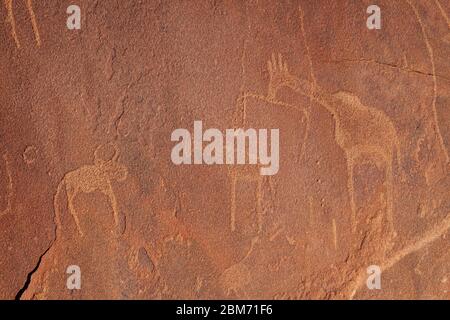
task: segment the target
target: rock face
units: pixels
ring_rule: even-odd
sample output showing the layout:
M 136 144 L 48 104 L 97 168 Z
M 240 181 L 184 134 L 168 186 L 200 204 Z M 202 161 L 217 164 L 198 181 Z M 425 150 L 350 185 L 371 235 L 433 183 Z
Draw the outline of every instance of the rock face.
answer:
M 446 0 L 375 1 L 381 9 L 381 29 L 368 30 L 366 23 L 370 1 L 120 1 L 75 1 L 81 9 L 81 30 L 67 30 L 67 2 L 4 1 L 0 9 L 0 105 L 0 299 L 191 299 L 228 298 L 285 299 L 450 298 L 450 161 L 450 3 Z M 279 171 L 274 175 L 260 175 L 259 165 L 175 165 L 171 159 L 173 131 L 181 127 L 193 131 L 193 123 L 200 120 L 206 128 L 279 129 Z M 81 290 L 67 289 L 68 266 L 80 266 Z M 368 268 L 374 265 L 381 271 L 381 289 L 367 289 Z

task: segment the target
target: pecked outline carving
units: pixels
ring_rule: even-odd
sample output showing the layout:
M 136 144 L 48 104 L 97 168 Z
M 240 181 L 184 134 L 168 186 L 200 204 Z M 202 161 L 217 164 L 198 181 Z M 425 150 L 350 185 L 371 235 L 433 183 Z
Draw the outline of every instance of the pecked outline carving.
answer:
M 356 232 L 356 215 L 357 211 L 355 196 L 353 171 L 358 159 L 364 156 L 370 158 L 377 167 L 385 166 L 387 190 L 387 218 L 392 235 L 395 233 L 393 218 L 393 189 L 394 183 L 393 166 L 395 162 L 400 170 L 401 165 L 400 144 L 394 124 L 384 112 L 364 105 L 357 96 L 344 91 L 340 91 L 333 94 L 328 94 L 316 84 L 296 77 L 290 74 L 287 64 L 279 53 L 278 61 L 274 54 L 268 64 L 272 85 L 271 90 L 275 96 L 277 90 L 282 87 L 287 87 L 300 94 L 313 100 L 324 108 L 333 116 L 335 123 L 335 141 L 345 153 L 348 173 L 347 186 L 349 194 L 352 213 L 351 219 L 352 223 L 352 230 Z
M 61 231 L 60 209 L 58 203 L 58 199 L 63 191 L 66 190 L 68 208 L 75 221 L 79 233 L 82 237 L 83 234 L 78 216 L 74 206 L 75 197 L 81 193 L 90 193 L 95 191 L 99 191 L 108 197 L 112 207 L 114 216 L 114 221 L 117 229 L 119 226 L 119 213 L 117 200 L 111 184 L 111 180 L 124 181 L 128 175 L 128 169 L 123 165 L 118 163 L 118 158 L 119 154 L 117 146 L 113 143 L 109 143 L 114 147 L 115 152 L 110 160 L 101 159 L 98 154 L 99 149 L 104 146 L 100 145 L 94 152 L 94 165 L 85 165 L 78 168 L 65 174 L 63 178 L 58 185 L 57 190 L 54 196 L 54 206 L 57 228 Z

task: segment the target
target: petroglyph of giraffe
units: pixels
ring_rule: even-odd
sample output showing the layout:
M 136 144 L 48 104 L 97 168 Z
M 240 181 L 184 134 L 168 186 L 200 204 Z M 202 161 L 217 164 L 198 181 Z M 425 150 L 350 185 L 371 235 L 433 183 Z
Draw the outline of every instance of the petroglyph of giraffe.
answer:
M 8 157 L 7 153 L 4 153 L 2 157 L 3 161 L 4 161 L 5 171 L 8 181 L 6 187 L 6 196 L 5 194 L 6 200 L 6 205 L 4 209 L 0 211 L 0 217 L 7 214 L 11 211 L 12 205 L 13 189 L 13 185 L 12 174 Z
M 263 186 L 266 182 L 269 186 L 272 196 L 275 192 L 271 176 L 261 176 L 259 167 L 250 169 L 248 168 L 241 168 L 238 166 L 230 166 L 229 171 L 229 175 L 231 182 L 230 191 L 231 189 L 230 210 L 230 225 L 231 231 L 236 231 L 236 187 L 239 182 L 256 182 L 256 211 L 258 227 L 258 232 L 262 232 L 263 218 L 265 209 L 263 205 Z M 247 106 L 248 98 L 253 98 L 268 103 L 281 105 L 290 108 L 294 108 L 291 105 L 276 101 L 262 95 L 252 94 L 254 93 L 246 92 L 241 94 L 237 100 L 234 121 L 233 129 L 241 128 L 245 128 L 247 121 Z
M 17 48 L 21 48 L 21 44 L 17 34 L 16 24 L 15 21 L 13 9 L 13 0 L 4 0 L 5 5 L 7 12 L 7 20 L 11 27 L 11 34 L 15 42 Z M 38 27 L 36 17 L 33 8 L 32 4 L 32 0 L 25 0 L 31 22 L 33 31 L 35 36 L 36 45 L 39 47 L 41 44 L 41 40 Z
M 298 78 L 290 74 L 287 65 L 279 54 L 278 61 L 274 54 L 268 64 L 270 79 L 269 92 L 271 96 L 275 96 L 277 90 L 283 87 L 287 87 L 302 95 L 310 98 L 323 107 L 333 116 L 335 123 L 335 139 L 337 143 L 345 153 L 348 171 L 348 178 L 347 185 L 349 192 L 352 214 L 351 218 L 353 231 L 356 231 L 356 208 L 353 169 L 359 158 L 363 157 L 370 158 L 379 167 L 384 165 L 385 169 L 387 189 L 387 219 L 392 236 L 394 234 L 393 207 L 393 188 L 394 180 L 393 171 L 394 159 L 400 168 L 400 152 L 399 141 L 395 127 L 387 115 L 383 111 L 364 106 L 358 97 L 350 93 L 342 91 L 331 94 L 327 93 L 316 84 Z
M 259 173 L 259 169 L 251 170 L 242 169 L 237 166 L 230 166 L 229 170 L 229 174 L 231 182 L 230 188 L 231 192 L 230 203 L 230 225 L 231 231 L 236 231 L 236 187 L 239 182 L 251 182 L 253 181 L 257 183 L 256 190 L 256 196 L 257 200 L 256 207 L 256 211 L 258 222 L 258 232 L 262 231 L 263 218 L 264 214 L 262 190 L 265 182 L 269 185 L 271 194 L 275 194 L 275 190 L 271 176 L 261 176 Z M 234 129 L 241 128 L 245 128 L 247 121 L 247 104 L 249 99 L 254 99 L 273 105 L 289 109 L 300 110 L 303 114 L 303 118 L 305 122 L 305 130 L 301 145 L 299 158 L 302 158 L 304 154 L 306 141 L 309 131 L 309 113 L 306 109 L 277 100 L 276 96 L 271 88 L 270 84 L 267 95 L 259 94 L 243 90 L 237 100 L 234 113 L 233 124 Z
M 117 148 L 114 144 L 115 154 L 108 160 L 101 159 L 98 153 L 101 146 L 96 149 L 94 153 L 94 164 L 83 166 L 73 171 L 66 173 L 64 177 L 59 184 L 54 199 L 54 205 L 56 221 L 58 229 L 61 229 L 60 210 L 58 204 L 58 199 L 65 186 L 68 202 L 68 208 L 75 221 L 79 233 L 82 237 L 83 234 L 78 216 L 74 206 L 74 198 L 81 193 L 90 193 L 95 191 L 99 191 L 108 197 L 113 210 L 115 223 L 116 227 L 119 227 L 119 213 L 117 201 L 115 194 L 112 188 L 111 181 L 123 181 L 127 178 L 128 172 L 127 168 L 117 161 L 119 153 Z

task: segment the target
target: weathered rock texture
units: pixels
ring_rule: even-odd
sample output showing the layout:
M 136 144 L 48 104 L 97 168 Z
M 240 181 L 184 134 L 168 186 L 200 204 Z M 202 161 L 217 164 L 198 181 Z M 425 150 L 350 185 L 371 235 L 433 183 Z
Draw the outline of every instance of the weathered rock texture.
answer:
M 0 286 L 1 299 L 149 299 L 246 298 L 283 299 L 450 298 L 450 168 L 450 2 L 446 0 L 375 1 L 382 11 L 382 30 L 368 30 L 366 25 L 368 1 L 339 0 L 295 1 L 53 1 L 5 0 L 0 7 Z M 280 170 L 277 175 L 262 177 L 255 166 L 172 165 L 170 133 L 177 128 L 192 129 L 194 120 L 202 120 L 206 128 L 280 128 Z M 82 30 L 66 29 L 66 8 L 75 2 L 82 8 Z M 82 290 L 69 291 L 66 287 L 66 267 L 78 264 L 82 273 Z M 366 289 L 367 266 L 378 265 L 382 270 L 382 290 Z

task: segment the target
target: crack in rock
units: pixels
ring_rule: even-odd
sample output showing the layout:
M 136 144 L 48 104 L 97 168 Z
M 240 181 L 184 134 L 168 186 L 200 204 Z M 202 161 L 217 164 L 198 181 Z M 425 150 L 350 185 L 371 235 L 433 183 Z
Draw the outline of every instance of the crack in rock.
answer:
M 54 241 L 53 240 L 50 246 L 49 246 L 39 258 L 36 265 L 28 274 L 25 282 L 21 289 L 18 291 L 15 297 L 15 300 L 20 300 L 21 298 L 28 288 L 31 282 L 32 277 L 34 273 L 38 270 L 43 258 L 53 245 Z

